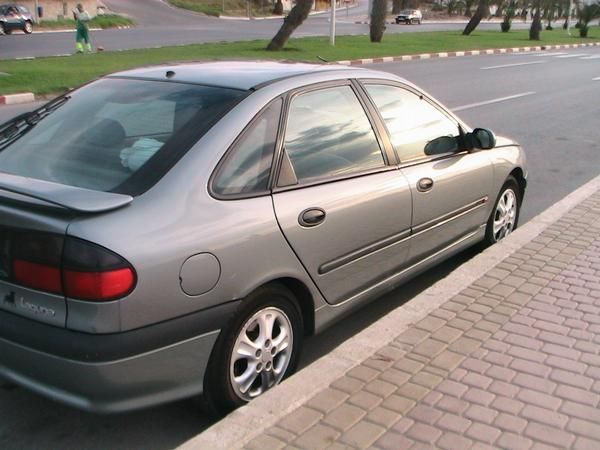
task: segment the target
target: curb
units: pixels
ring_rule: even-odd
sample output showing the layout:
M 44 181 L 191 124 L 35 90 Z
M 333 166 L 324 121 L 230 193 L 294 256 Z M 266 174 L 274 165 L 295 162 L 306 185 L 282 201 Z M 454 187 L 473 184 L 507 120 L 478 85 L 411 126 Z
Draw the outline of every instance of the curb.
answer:
M 35 97 L 33 93 L 29 92 L 27 93 L 23 93 L 7 95 L 0 95 L 0 105 L 8 105 L 28 103 L 35 101 Z
M 178 447 L 184 450 L 209 449 L 237 449 L 242 447 L 343 375 L 401 334 L 414 324 L 474 282 L 507 257 L 527 244 L 579 203 L 600 189 L 599 175 L 534 218 L 505 239 L 476 256 L 402 306 L 397 308 L 310 365 L 244 407 L 240 408 L 195 437 Z
M 593 43 L 573 44 L 549 45 L 530 47 L 520 47 L 510 48 L 490 49 L 461 51 L 457 51 L 433 53 L 428 53 L 412 55 L 395 56 L 339 61 L 336 64 L 351 65 L 357 65 L 379 63 L 384 63 L 406 61 L 439 58 L 471 56 L 499 54 L 521 53 L 534 51 L 538 51 L 560 49 L 565 49 L 600 46 L 600 42 L 591 42 Z
M 454 20 L 456 21 L 448 20 L 425 20 L 427 21 L 422 20 L 422 24 L 464 24 L 464 25 L 468 24 L 469 20 Z M 370 25 L 370 20 L 363 20 L 361 21 L 355 21 L 354 24 L 363 24 Z M 498 24 L 502 23 L 502 20 L 491 20 L 484 23 L 491 24 Z M 386 21 L 385 24 L 388 25 L 402 25 L 398 24 L 394 21 Z M 524 22 L 519 22 L 522 23 Z

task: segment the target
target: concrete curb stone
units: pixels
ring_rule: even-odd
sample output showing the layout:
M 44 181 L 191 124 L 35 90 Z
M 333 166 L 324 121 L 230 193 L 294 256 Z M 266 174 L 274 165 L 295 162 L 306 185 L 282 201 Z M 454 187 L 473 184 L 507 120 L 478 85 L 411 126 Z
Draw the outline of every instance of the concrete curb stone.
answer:
M 28 93 L 23 93 L 7 95 L 0 95 L 0 105 L 8 105 L 28 103 L 35 101 L 35 97 L 33 93 L 27 92 Z
M 337 61 L 337 64 L 348 65 L 359 65 L 379 63 L 384 63 L 441 58 L 453 57 L 472 56 L 500 54 L 521 53 L 535 51 L 566 49 L 600 46 L 600 42 L 591 42 L 593 43 L 573 44 L 550 45 L 527 47 L 522 47 L 478 50 L 458 51 L 419 54 L 413 55 L 394 56 L 349 60 Z
M 287 419 L 293 420 L 294 415 L 306 412 L 307 408 L 298 408 L 314 396 L 395 339 L 440 306 L 472 284 L 502 261 L 528 244 L 547 228 L 552 225 L 571 209 L 600 189 L 600 175 L 534 218 L 506 239 L 478 255 L 404 305 L 391 312 L 326 355 L 291 377 L 282 384 L 245 406 L 235 411 L 180 447 L 187 450 L 204 448 L 223 449 L 241 448 L 293 411 L 293 415 Z

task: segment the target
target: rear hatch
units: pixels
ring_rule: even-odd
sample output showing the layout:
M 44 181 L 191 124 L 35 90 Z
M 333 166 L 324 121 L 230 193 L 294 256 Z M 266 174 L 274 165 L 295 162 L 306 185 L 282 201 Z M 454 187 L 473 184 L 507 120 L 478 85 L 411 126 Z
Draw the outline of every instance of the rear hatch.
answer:
M 125 206 L 132 201 L 132 196 L 96 191 L 2 173 L 0 173 L 0 309 L 56 326 L 65 327 L 67 315 L 66 297 L 63 291 L 63 281 L 62 266 L 65 238 L 70 222 L 76 217 L 86 214 L 97 214 Z

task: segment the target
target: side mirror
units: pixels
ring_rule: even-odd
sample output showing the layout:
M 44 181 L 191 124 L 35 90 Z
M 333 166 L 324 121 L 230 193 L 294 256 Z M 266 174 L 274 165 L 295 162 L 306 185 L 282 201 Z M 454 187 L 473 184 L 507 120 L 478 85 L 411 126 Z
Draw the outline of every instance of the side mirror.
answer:
M 471 140 L 473 148 L 483 149 L 485 150 L 494 148 L 496 144 L 496 139 L 494 134 L 491 130 L 483 128 L 475 128 L 471 134 L 472 139 Z
M 426 155 L 438 155 L 457 152 L 459 147 L 457 138 L 450 136 L 442 136 L 428 142 L 425 147 L 424 151 Z

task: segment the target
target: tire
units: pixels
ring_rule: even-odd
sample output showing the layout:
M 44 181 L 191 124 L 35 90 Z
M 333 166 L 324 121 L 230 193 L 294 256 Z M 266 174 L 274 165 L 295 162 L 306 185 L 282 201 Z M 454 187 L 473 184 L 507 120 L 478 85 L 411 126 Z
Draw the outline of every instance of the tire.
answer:
M 33 31 L 33 27 L 31 22 L 27 21 L 26 21 L 23 27 L 23 29 L 24 33 L 29 34 L 31 34 Z
M 488 246 L 494 244 L 504 238 L 517 228 L 521 205 L 521 191 L 519 185 L 513 176 L 509 176 L 502 187 L 493 208 L 487 223 L 485 235 L 485 242 Z
M 295 371 L 302 347 L 303 323 L 301 312 L 292 293 L 283 286 L 276 284 L 261 287 L 243 300 L 240 309 L 230 324 L 222 330 L 212 351 L 204 379 L 203 407 L 211 416 L 220 417 L 257 397 L 280 382 Z M 237 349 L 242 350 L 235 359 Z M 261 321 L 265 324 L 265 329 L 260 326 Z M 283 349 L 279 346 L 288 343 Z M 247 382 L 242 381 L 245 374 Z
M 3 27 L 3 31 L 5 35 L 10 35 L 12 32 L 12 30 L 5 25 Z

